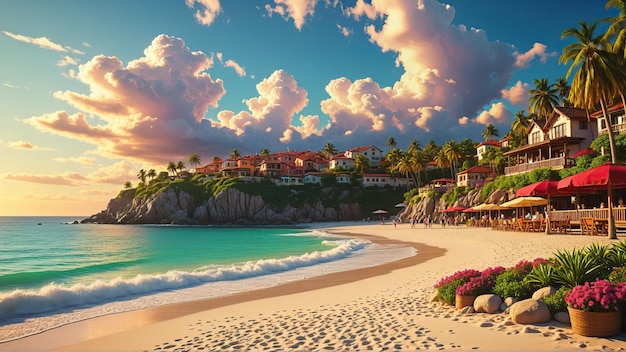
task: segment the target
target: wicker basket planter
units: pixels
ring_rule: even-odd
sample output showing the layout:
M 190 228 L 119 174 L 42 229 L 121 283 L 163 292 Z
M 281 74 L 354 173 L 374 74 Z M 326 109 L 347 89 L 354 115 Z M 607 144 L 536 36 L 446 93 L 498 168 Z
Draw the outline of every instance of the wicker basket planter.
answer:
M 461 309 L 467 306 L 473 306 L 473 303 L 477 296 L 457 295 L 456 295 L 455 299 L 455 303 L 456 309 Z
M 620 334 L 622 328 L 623 312 L 619 311 L 615 312 L 587 312 L 569 307 L 568 308 L 572 329 L 574 333 L 582 336 L 595 337 L 611 337 Z

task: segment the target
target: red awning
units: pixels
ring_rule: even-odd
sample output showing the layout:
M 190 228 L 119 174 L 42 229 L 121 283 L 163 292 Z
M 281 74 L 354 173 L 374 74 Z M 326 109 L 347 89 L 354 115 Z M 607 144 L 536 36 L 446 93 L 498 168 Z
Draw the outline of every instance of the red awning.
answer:
M 451 212 L 462 211 L 466 209 L 466 208 L 456 205 L 447 209 L 443 210 L 443 212 L 447 213 Z
M 533 196 L 537 196 L 554 195 L 559 193 L 557 188 L 558 184 L 558 181 L 552 180 L 544 180 L 522 187 L 516 191 L 516 197 Z

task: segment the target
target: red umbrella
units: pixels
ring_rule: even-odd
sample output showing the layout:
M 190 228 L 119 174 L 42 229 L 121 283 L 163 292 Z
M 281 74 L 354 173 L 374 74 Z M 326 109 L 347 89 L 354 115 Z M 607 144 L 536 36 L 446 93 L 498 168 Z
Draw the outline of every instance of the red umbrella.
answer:
M 444 210 L 443 211 L 443 212 L 447 213 L 451 212 L 460 211 L 467 209 L 458 205 L 456 205 Z
M 552 180 L 544 180 L 522 187 L 516 191 L 516 197 L 531 196 L 536 196 L 553 195 L 559 193 L 558 188 L 557 190 L 558 181 Z
M 472 208 L 474 207 L 472 207 L 468 208 L 461 211 L 465 213 L 470 212 L 478 212 Z
M 609 237 L 613 239 L 617 238 L 615 228 L 614 217 L 612 211 L 612 188 L 621 188 L 626 187 L 626 167 L 610 163 L 606 163 L 602 165 L 582 172 L 572 176 L 571 183 L 573 187 L 587 189 L 598 190 L 607 189 L 609 216 Z
M 548 234 L 550 230 L 550 217 L 551 219 L 550 210 L 551 207 L 550 202 L 550 196 L 559 193 L 558 187 L 558 181 L 552 180 L 544 180 L 522 187 L 516 191 L 516 197 L 537 196 L 547 196 L 548 206 L 547 204 L 546 229 L 546 234 Z

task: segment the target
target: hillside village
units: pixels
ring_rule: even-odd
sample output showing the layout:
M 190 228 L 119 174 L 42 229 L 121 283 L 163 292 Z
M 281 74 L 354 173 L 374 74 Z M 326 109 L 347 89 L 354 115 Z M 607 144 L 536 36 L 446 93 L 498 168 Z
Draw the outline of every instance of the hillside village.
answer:
M 590 146 L 594 139 L 607 133 L 607 125 L 601 110 L 588 115 L 586 110 L 569 107 L 554 107 L 552 113 L 544 119 L 528 118 L 522 140 L 515 143 L 514 128 L 501 139 L 491 138 L 499 135 L 492 125 L 487 127 L 484 135 L 485 141 L 477 143 L 465 139 L 462 144 L 451 141 L 440 147 L 431 141 L 423 150 L 415 140 L 405 153 L 396 149 L 392 136 L 387 143 L 390 149 L 386 154 L 379 146 L 369 145 L 361 146 L 339 152 L 332 143 L 327 143 L 322 151 L 288 151 L 272 153 L 265 149 L 260 154 L 241 156 L 236 148 L 227 160 L 217 157 L 203 166 L 195 168 L 194 173 L 215 177 L 219 176 L 238 177 L 250 180 L 259 179 L 270 179 L 278 185 L 322 184 L 323 177 L 332 177 L 333 182 L 341 184 L 359 183 L 364 187 L 415 187 L 418 182 L 421 191 L 435 190 L 445 191 L 455 187 L 480 187 L 498 175 L 516 175 L 542 168 L 560 170 L 574 166 L 576 157 L 588 154 L 606 154 L 608 150 L 593 151 Z M 626 119 L 622 102 L 608 108 L 613 132 L 618 135 L 626 133 Z M 426 155 L 426 149 L 431 148 L 430 154 L 408 160 L 402 159 L 403 155 L 411 154 L 411 148 Z M 179 176 L 188 172 L 184 168 L 177 168 L 176 163 L 170 162 L 168 170 Z M 420 179 L 420 175 L 429 175 L 428 171 L 439 169 L 441 177 Z M 199 162 L 199 156 L 193 154 L 189 159 L 190 163 Z M 469 143 L 473 147 L 472 153 L 464 151 Z

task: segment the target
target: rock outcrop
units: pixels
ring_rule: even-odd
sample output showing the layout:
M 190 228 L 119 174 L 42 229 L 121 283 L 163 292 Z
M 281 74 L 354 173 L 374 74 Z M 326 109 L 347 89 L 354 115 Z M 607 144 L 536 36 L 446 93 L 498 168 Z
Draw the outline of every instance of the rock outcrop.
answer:
M 325 207 L 319 199 L 296 207 L 289 205 L 279 209 L 267 203 L 259 195 L 250 195 L 233 188 L 229 188 L 201 203 L 194 197 L 185 192 L 169 188 L 161 192 L 145 197 L 136 197 L 131 193 L 125 194 L 119 198 L 112 199 L 105 210 L 84 220 L 85 223 L 163 224 L 217 224 L 240 225 L 276 225 L 315 222 L 353 220 L 362 219 L 361 206 L 357 203 L 339 203 L 337 207 Z

